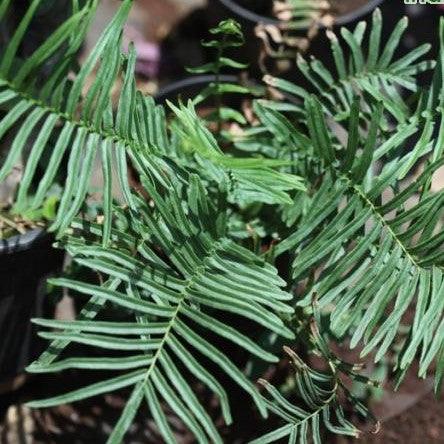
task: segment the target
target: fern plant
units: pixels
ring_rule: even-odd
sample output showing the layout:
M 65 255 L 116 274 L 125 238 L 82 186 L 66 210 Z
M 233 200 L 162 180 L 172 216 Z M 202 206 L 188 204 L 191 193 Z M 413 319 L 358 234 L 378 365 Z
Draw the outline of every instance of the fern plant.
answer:
M 343 406 L 343 397 L 353 406 L 356 413 L 363 419 L 374 422 L 375 426 L 372 433 L 378 433 L 380 425 L 369 411 L 349 390 L 342 375 L 368 385 L 377 385 L 377 383 L 362 377 L 359 373 L 362 369 L 356 365 L 351 365 L 333 356 L 325 342 L 318 332 L 316 324 L 312 324 L 313 334 L 313 341 L 318 354 L 324 358 L 328 364 L 328 371 L 321 372 L 310 367 L 290 348 L 286 347 L 284 349 L 291 361 L 295 374 L 293 383 L 302 399 L 302 403 L 294 404 L 288 401 L 277 388 L 264 379 L 258 381 L 265 389 L 267 394 L 265 398 L 266 404 L 271 411 L 283 420 L 284 425 L 254 440 L 250 444 L 262 444 L 276 442 L 287 438 L 289 442 L 312 442 L 319 444 L 323 442 L 323 438 L 321 424 L 329 431 L 334 434 L 358 438 L 362 436 L 362 432 L 351 422 L 347 420 Z
M 15 133 L 11 148 L 0 171 L 0 181 L 4 180 L 24 151 L 27 143 L 31 143 L 22 180 L 18 191 L 14 209 L 18 213 L 37 208 L 41 205 L 56 176 L 58 170 L 63 167 L 62 160 L 67 157 L 67 176 L 56 219 L 49 229 L 60 234 L 65 230 L 81 209 L 87 195 L 95 157 L 100 155 L 104 184 L 103 197 L 104 243 L 108 242 L 112 216 L 112 167 L 115 162 L 120 189 L 128 204 L 132 203 L 127 171 L 127 149 L 142 151 L 152 144 L 154 137 L 161 142 L 155 146 L 157 152 L 167 154 L 168 148 L 163 109 L 153 107 L 151 98 L 143 97 L 135 88 L 134 68 L 136 57 L 133 46 L 126 55 L 121 53 L 122 28 L 131 6 L 131 0 L 125 1 L 74 79 L 70 78 L 77 53 L 98 2 L 92 0 L 79 9 L 78 2 L 73 0 L 73 15 L 22 65 L 16 74 L 11 69 L 17 49 L 40 2 L 36 0 L 31 5 L 6 49 L 2 62 L 1 79 L 1 104 L 6 110 L 1 123 L 0 139 L 4 140 L 19 119 L 26 119 L 21 127 Z M 48 59 L 61 47 L 64 52 L 63 62 L 48 79 L 35 82 Z M 31 188 L 38 163 L 46 155 L 50 156 L 43 177 L 37 183 L 35 193 Z M 111 91 L 117 81 L 122 78 L 123 84 L 118 102 L 118 113 L 113 113 Z M 277 165 L 276 162 L 259 161 L 253 161 L 253 169 Z M 7 12 L 9 1 L 4 0 L 0 11 L 4 16 Z M 94 79 L 90 85 L 86 86 L 95 71 Z M 241 161 L 238 168 L 245 168 Z M 55 135 L 55 142 L 49 139 Z M 32 142 L 33 133 L 37 134 Z
M 345 45 L 329 32 L 337 72 L 329 72 L 322 62 L 298 60 L 300 69 L 314 87 L 310 92 L 280 79 L 265 78 L 268 84 L 294 94 L 289 103 L 260 99 L 254 105 L 257 124 L 244 127 L 223 146 L 195 111 L 196 102 L 169 104 L 169 112 L 136 90 L 134 74 L 136 55 L 133 48 L 123 55 L 120 44 L 123 24 L 133 2 L 125 0 L 79 72 L 74 71 L 75 57 L 98 2 L 72 2 L 72 16 L 14 73 L 12 69 L 18 47 L 40 1 L 34 0 L 4 52 L 0 63 L 1 139 L 13 134 L 10 152 L 0 171 L 3 179 L 24 152 L 25 144 L 36 134 L 25 160 L 24 177 L 16 199 L 16 212 L 36 208 L 67 157 L 67 177 L 53 229 L 58 235 L 58 247 L 65 248 L 77 263 L 100 276 L 100 284 L 64 277 L 50 281 L 88 299 L 75 321 L 35 319 L 50 346 L 29 368 L 30 373 L 50 373 L 73 369 L 97 370 L 99 382 L 47 399 L 30 402 L 36 408 L 72 402 L 124 388 L 131 393 L 108 443 L 121 443 L 140 407 L 145 403 L 165 443 L 178 441 L 164 410 L 171 409 L 200 443 L 224 441 L 223 434 L 195 389 L 199 381 L 218 398 L 221 417 L 237 431 L 228 378 L 251 397 L 251 406 L 265 418 L 271 414 L 275 428 L 252 442 L 322 442 L 323 431 L 352 436 L 360 435 L 345 407 L 350 404 L 364 419 L 372 417 L 347 388 L 346 378 L 372 385 L 356 365 L 347 364 L 329 349 L 333 342 L 357 348 L 376 362 L 386 354 L 394 365 L 400 383 L 414 361 L 419 362 L 419 375 L 425 376 L 436 361 L 436 390 L 439 394 L 444 372 L 442 191 L 432 187 L 434 174 L 443 164 L 442 92 L 444 57 L 444 21 L 440 28 L 441 49 L 438 61 L 421 61 L 428 47 L 420 47 L 396 60 L 396 49 L 407 23 L 403 19 L 383 48 L 381 44 L 382 15 L 376 10 L 368 40 L 363 22 L 353 31 L 341 30 Z M 84 217 L 81 210 L 88 194 L 93 161 L 99 152 L 104 181 L 101 217 L 94 221 Z M 283 346 L 296 371 L 287 371 L 285 382 L 264 378 L 280 359 Z M 48 79 L 42 75 L 46 61 L 59 50 L 63 59 Z M 112 198 L 112 166 L 115 164 L 124 202 Z M 35 171 L 45 152 L 50 155 L 43 178 L 36 183 Z M 433 68 L 433 82 L 426 88 L 419 87 L 418 74 Z M 71 344 L 83 344 L 85 356 L 70 356 Z M 108 307 L 118 307 L 119 319 L 102 318 Z M 238 26 L 229 21 L 219 27 L 240 36 Z M 118 103 L 112 101 L 111 92 L 122 79 Z M 0 17 L 5 17 L 10 1 L 1 1 Z M 313 354 L 322 357 L 326 365 L 315 368 Z M 236 349 L 246 358 L 240 363 L 232 359 Z M 129 164 L 138 173 L 130 181 Z
M 430 49 L 430 44 L 422 44 L 398 60 L 394 58 L 403 35 L 408 25 L 408 21 L 406 17 L 399 21 L 385 44 L 382 41 L 382 16 L 380 10 L 376 9 L 373 16 L 365 52 L 364 50 L 367 22 L 360 22 L 353 31 L 342 27 L 340 33 L 343 41 L 342 45 L 339 37 L 331 30 L 326 33 L 331 43 L 335 72 L 331 72 L 322 61 L 312 57 L 308 61 L 300 54 L 297 61 L 299 70 L 312 87 L 312 91 L 304 89 L 287 81 L 269 76 L 265 77 L 264 81 L 271 86 L 278 88 L 303 101 L 312 93 L 316 94 L 328 114 L 340 121 L 349 116 L 354 97 L 358 94 L 362 97 L 361 109 L 366 119 L 372 114 L 376 103 L 383 101 L 388 112 L 399 124 L 406 123 L 410 117 L 415 117 L 414 108 L 408 106 L 400 90 L 416 93 L 418 89 L 417 77 L 420 73 L 432 69 L 435 63 L 431 60 L 420 60 Z M 388 127 L 387 120 L 381 119 L 381 125 Z
M 214 97 L 216 110 L 213 114 L 207 117 L 208 120 L 215 120 L 217 123 L 217 132 L 220 134 L 222 123 L 230 120 L 234 120 L 242 124 L 246 123 L 244 116 L 235 109 L 223 106 L 223 96 L 227 93 L 245 94 L 249 92 L 248 88 L 240 85 L 221 81 L 222 69 L 227 67 L 236 70 L 246 69 L 248 65 L 239 62 L 229 57 L 225 54 L 228 49 L 242 46 L 244 43 L 244 37 L 240 25 L 235 21 L 231 19 L 221 22 L 217 27 L 210 29 L 210 33 L 216 36 L 214 40 L 201 42 L 203 47 L 213 48 L 216 52 L 214 61 L 201 66 L 186 69 L 193 74 L 214 74 L 214 81 L 193 99 L 194 104 L 198 105 L 210 97 Z
M 288 132 L 282 134 L 294 143 L 296 138 L 309 142 L 302 156 L 323 179 L 317 178 L 312 196 L 297 213 L 298 220 L 289 234 L 275 249 L 276 256 L 291 250 L 295 257 L 292 269 L 294 284 L 308 278 L 308 283 L 298 305 L 308 306 L 313 294 L 317 295 L 321 307 L 328 309 L 332 335 L 340 339 L 350 335 L 352 348 L 364 342 L 362 357 L 374 351 L 377 362 L 396 344 L 406 314 L 413 303 L 416 308 L 415 319 L 401 343 L 403 347 L 396 366 L 400 380 L 419 352 L 420 375 L 424 376 L 435 358 L 442 359 L 442 337 L 439 330 L 443 312 L 438 302 L 441 277 L 441 191 L 431 191 L 432 176 L 442 164 L 442 119 L 441 112 L 442 90 L 443 24 L 440 31 L 441 50 L 431 86 L 421 90 L 414 78 L 425 67 L 435 65 L 430 62 L 416 62 L 428 47 L 419 47 L 398 61 L 392 62 L 396 44 L 406 26 L 406 19 L 402 20 L 394 30 L 385 48 L 379 47 L 381 29 L 380 12 L 376 10 L 373 17 L 373 27 L 369 40 L 369 57 L 366 63 L 360 44 L 365 26 L 361 22 L 353 33 L 343 29 L 342 33 L 352 53 L 349 65 L 356 73 L 360 63 L 362 74 L 342 81 L 332 90 L 328 88 L 317 97 L 304 92 L 304 118 L 298 121 L 305 129 L 288 130 L 290 124 L 284 116 L 271 109 L 265 112 L 264 121 L 268 127 L 285 126 Z M 330 128 L 327 118 L 335 120 L 347 133 L 347 140 L 340 140 Z M 312 71 L 303 70 L 305 75 L 325 74 L 324 70 L 312 62 Z M 413 94 L 402 99 L 397 86 L 407 86 Z M 439 390 L 443 374 L 439 365 L 435 387 Z M 333 38 L 332 49 L 336 59 L 339 45 Z M 290 85 L 277 80 L 273 84 L 291 90 Z M 342 110 L 335 98 L 344 97 Z M 374 83 L 362 78 L 376 76 Z M 313 267 L 320 273 L 314 281 Z
M 157 395 L 169 404 L 201 442 L 207 441 L 206 432 L 214 442 L 221 442 L 218 433 L 177 367 L 179 361 L 219 395 L 226 423 L 231 423 L 227 398 L 221 386 L 195 357 L 197 351 L 218 365 L 253 397 L 261 411 L 265 414 L 263 402 L 254 385 L 235 367 L 221 350 L 211 344 L 196 327 L 200 327 L 226 339 L 269 362 L 276 362 L 277 358 L 256 344 L 252 339 L 219 319 L 224 312 L 232 313 L 255 322 L 274 333 L 289 338 L 295 337 L 278 315 L 294 312 L 287 302 L 292 296 L 281 289 L 284 284 L 273 267 L 226 237 L 226 219 L 218 202 L 209 199 L 197 175 L 190 175 L 183 183 L 165 173 L 161 183 L 145 177 L 144 187 L 149 192 L 156 209 L 154 213 L 145 202 L 139 201 L 138 213 L 129 215 L 129 231 L 122 240 L 116 232 L 116 247 L 101 248 L 100 241 L 84 243 L 79 237 L 68 241 L 67 249 L 79 263 L 106 274 L 110 280 L 110 288 L 102 288 L 62 279 L 52 282 L 95 297 L 96 308 L 109 301 L 133 311 L 135 322 L 130 324 L 74 322 L 62 333 L 44 333 L 43 336 L 56 341 L 54 345 L 65 341 L 85 343 L 105 348 L 139 351 L 143 353 L 115 359 L 72 359 L 45 364 L 43 358 L 32 367 L 40 372 L 80 367 L 115 369 L 137 369 L 124 375 L 52 400 L 34 403 L 35 406 L 46 406 L 81 398 L 128 385 L 135 385 L 132 399 L 121 418 L 121 424 L 128 424 L 138 405 L 146 396 L 152 413 L 160 428 L 164 422 L 157 400 Z M 120 442 L 125 427 L 117 427 L 109 442 Z M 149 170 L 152 174 L 169 167 L 153 160 Z M 166 425 L 161 431 L 167 441 L 173 441 L 171 433 Z M 36 321 L 48 327 L 61 327 L 56 321 Z M 127 335 L 137 336 L 128 340 Z

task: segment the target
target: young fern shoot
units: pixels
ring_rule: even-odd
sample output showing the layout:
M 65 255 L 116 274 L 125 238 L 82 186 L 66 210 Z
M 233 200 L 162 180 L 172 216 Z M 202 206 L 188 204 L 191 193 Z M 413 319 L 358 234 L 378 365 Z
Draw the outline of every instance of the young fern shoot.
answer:
M 248 94 L 251 90 L 239 84 L 222 81 L 221 75 L 224 67 L 233 70 L 241 70 L 246 69 L 248 65 L 234 60 L 226 55 L 226 51 L 231 48 L 236 48 L 244 45 L 244 36 L 239 23 L 232 19 L 228 19 L 219 23 L 217 27 L 210 29 L 210 33 L 215 36 L 215 40 L 205 41 L 201 42 L 203 46 L 215 50 L 215 61 L 198 67 L 186 68 L 190 73 L 197 74 L 210 74 L 214 75 L 214 81 L 194 98 L 193 102 L 196 106 L 209 98 L 214 98 L 216 111 L 206 118 L 217 123 L 217 129 L 216 134 L 219 134 L 222 128 L 222 123 L 231 120 L 237 121 L 237 122 L 245 125 L 246 121 L 243 115 L 235 109 L 224 106 L 223 100 L 224 94 Z

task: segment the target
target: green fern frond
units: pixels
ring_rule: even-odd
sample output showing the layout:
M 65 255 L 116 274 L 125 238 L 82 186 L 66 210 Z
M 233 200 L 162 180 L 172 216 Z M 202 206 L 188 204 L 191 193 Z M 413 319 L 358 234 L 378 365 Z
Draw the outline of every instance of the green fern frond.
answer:
M 202 46 L 214 49 L 216 52 L 214 61 L 204 65 L 186 69 L 193 74 L 214 74 L 214 81 L 197 94 L 193 101 L 195 105 L 200 104 L 210 98 L 214 98 L 216 110 L 206 117 L 206 121 L 217 121 L 218 129 L 219 134 L 223 123 L 232 120 L 242 124 L 246 123 L 244 116 L 239 111 L 223 105 L 224 94 L 248 94 L 250 91 L 247 87 L 233 83 L 221 82 L 222 69 L 227 68 L 234 70 L 242 70 L 249 66 L 237 61 L 227 56 L 226 51 L 232 48 L 236 48 L 244 44 L 244 36 L 240 24 L 232 19 L 227 19 L 219 23 L 217 27 L 210 29 L 210 33 L 215 36 L 216 40 L 206 41 L 202 41 Z
M 192 103 L 190 101 L 188 106 L 181 105 L 177 107 L 170 104 L 177 118 L 174 128 L 176 136 L 180 141 L 180 151 L 194 153 L 197 161 L 207 173 L 208 177 L 217 182 L 222 189 L 229 191 L 229 199 L 243 205 L 254 202 L 263 202 L 269 204 L 292 204 L 293 200 L 288 193 L 292 191 L 304 191 L 305 187 L 303 181 L 300 177 L 272 169 L 292 164 L 290 161 L 273 160 L 262 157 L 237 157 L 224 153 L 219 146 L 215 137 L 205 126 L 198 117 Z M 211 168 L 207 167 L 211 162 Z
M 320 101 L 310 97 L 306 103 L 307 120 L 315 154 L 326 168 L 325 177 L 293 234 L 276 248 L 277 255 L 288 250 L 294 251 L 293 276 L 295 283 L 309 276 L 318 266 L 323 271 L 315 283 L 309 287 L 299 305 L 309 305 L 313 294 L 317 294 L 321 308 L 334 307 L 330 312 L 331 328 L 338 338 L 350 332 L 352 348 L 364 341 L 362 357 L 374 351 L 376 361 L 380 360 L 398 338 L 404 315 L 412 304 L 416 306 L 415 320 L 399 358 L 398 367 L 402 373 L 410 366 L 416 355 L 421 350 L 419 375 L 424 376 L 442 348 L 444 337 L 442 330 L 444 307 L 440 304 L 443 256 L 443 239 L 441 221 L 443 206 L 443 192 L 431 192 L 430 185 L 433 174 L 444 162 L 442 155 L 443 126 L 441 110 L 426 114 L 411 123 L 414 132 L 397 132 L 390 137 L 380 132 L 379 124 L 385 103 L 375 105 L 376 109 L 364 140 L 361 140 L 359 125 L 359 101 L 355 101 L 355 114 L 350 115 L 348 141 L 341 149 L 331 138 Z M 409 153 L 402 155 L 402 149 L 406 141 L 414 133 L 417 142 Z M 405 178 L 412 175 L 416 167 L 422 163 L 426 166 L 418 177 L 404 184 Z M 437 372 L 437 383 L 443 375 Z
M 360 431 L 344 417 L 339 392 L 365 417 L 367 412 L 344 387 L 340 372 L 359 380 L 352 367 L 332 356 L 319 333 L 309 347 L 328 361 L 330 371 L 317 372 L 288 349 L 296 369 L 294 392 L 305 406 L 293 405 L 276 387 L 262 380 L 267 393 L 264 397 L 240 367 L 231 362 L 228 344 L 240 349 L 256 363 L 277 364 L 270 338 L 305 341 L 315 298 L 322 312 L 325 337 L 346 342 L 379 361 L 389 352 L 395 354 L 399 381 L 416 358 L 423 378 L 436 361 L 436 392 L 444 377 L 444 238 L 442 223 L 444 192 L 432 190 L 433 175 L 444 163 L 443 77 L 444 55 L 444 20 L 440 27 L 441 49 L 430 89 L 420 90 L 416 76 L 435 64 L 422 60 L 429 46 L 421 46 L 398 60 L 394 56 L 407 23 L 403 18 L 384 46 L 380 11 L 375 11 L 366 51 L 362 50 L 366 25 L 361 22 L 353 32 L 342 29 L 343 44 L 329 31 L 337 73 L 330 72 L 319 60 L 298 60 L 300 70 L 313 87 L 311 92 L 277 78 L 266 82 L 296 97 L 289 103 L 257 99 L 253 108 L 260 124 L 250 127 L 236 114 L 244 134 L 230 138 L 233 144 L 221 144 L 194 109 L 205 94 L 187 104 L 169 105 L 174 115 L 168 120 L 164 109 L 136 90 L 134 71 L 137 56 L 131 44 L 127 54 L 121 52 L 122 28 L 133 2 L 125 0 L 79 72 L 72 73 L 76 55 L 98 2 L 89 0 L 82 8 L 73 0 L 72 15 L 14 73 L 17 51 L 41 0 L 33 0 L 0 59 L 0 141 L 13 140 L 0 174 L 2 182 L 25 151 L 29 151 L 15 205 L 16 213 L 39 208 L 66 159 L 67 176 L 57 214 L 50 230 L 58 233 L 59 243 L 83 268 L 97 272 L 103 285 L 64 277 L 50 283 L 89 298 L 75 321 L 34 319 L 51 345 L 28 370 L 38 373 L 82 369 L 114 372 L 94 384 L 45 400 L 31 402 L 32 407 L 45 407 L 83 399 L 123 388 L 132 392 L 108 443 L 121 443 L 141 404 L 145 402 L 165 442 L 177 442 L 164 410 L 166 404 L 201 443 L 222 442 L 218 429 L 192 388 L 197 379 L 217 396 L 225 423 L 231 424 L 229 392 L 208 368 L 217 367 L 248 393 L 263 417 L 270 411 L 281 417 L 285 425 L 253 442 L 266 443 L 284 439 L 321 442 L 320 431 L 323 426 L 332 432 L 356 437 Z M 100 155 L 104 184 L 101 223 L 77 219 L 88 194 L 94 159 Z M 243 38 L 237 23 L 228 20 L 211 32 L 228 46 L 242 44 Z M 72 343 L 95 347 L 100 352 L 75 359 L 62 353 Z M 242 68 L 239 63 L 220 54 L 216 62 L 195 71 L 219 73 L 221 67 Z M 112 200 L 113 164 L 125 202 L 120 206 Z M 49 79 L 42 76 L 43 68 L 56 53 L 61 58 Z M 102 310 L 113 306 L 127 317 L 102 321 Z M 49 160 L 41 181 L 35 186 L 38 165 L 46 154 Z M 240 86 L 219 84 L 216 93 L 247 91 Z M 246 323 L 256 325 L 263 341 L 242 330 Z M 233 110 L 219 107 L 219 121 L 234 118 Z M 286 254 L 280 275 L 272 261 Z M 122 81 L 117 104 L 111 99 L 113 88 Z M 136 171 L 137 186 L 130 185 L 129 166 Z M 0 3 L 0 19 L 6 14 L 10 1 Z M 410 311 L 415 312 L 407 330 L 403 326 Z M 206 45 L 220 50 L 221 42 L 215 39 Z M 253 240 L 252 252 L 245 247 Z
M 422 45 L 410 52 L 406 56 L 393 60 L 403 34 L 408 26 L 408 19 L 404 18 L 397 24 L 385 45 L 382 44 L 382 18 L 380 10 L 375 9 L 371 29 L 368 39 L 368 51 L 364 53 L 363 46 L 366 27 L 366 22 L 360 22 L 353 32 L 345 28 L 341 28 L 341 35 L 345 45 L 341 45 L 339 38 L 331 31 L 327 31 L 331 46 L 336 69 L 335 73 L 329 71 L 322 61 L 312 58 L 306 61 L 302 56 L 298 56 L 298 67 L 321 101 L 326 111 L 337 120 L 342 120 L 350 114 L 353 99 L 356 94 L 362 95 L 362 108 L 365 112 L 363 118 L 368 120 L 373 111 L 372 103 L 376 101 L 384 101 L 386 110 L 399 124 L 405 123 L 414 113 L 401 98 L 400 89 L 414 93 L 418 90 L 416 77 L 420 72 L 433 68 L 434 62 L 419 60 L 431 49 L 429 44 Z M 310 95 L 310 91 L 281 79 L 265 76 L 265 82 L 303 101 Z M 380 121 L 384 128 L 388 123 Z
M 80 10 L 74 14 L 55 31 L 15 73 L 11 73 L 11 66 L 18 46 L 40 1 L 36 0 L 31 5 L 2 57 L 0 68 L 0 102 L 7 111 L 0 122 L 0 138 L 4 138 L 10 129 L 22 119 L 24 123 L 14 136 L 11 148 L 0 172 L 0 180 L 4 180 L 24 151 L 26 144 L 30 143 L 29 155 L 27 159 L 15 206 L 16 212 L 39 207 L 44 199 L 46 193 L 53 183 L 66 155 L 68 166 L 68 172 L 57 216 L 51 228 L 60 232 L 66 228 L 81 208 L 87 192 L 94 159 L 100 145 L 104 156 L 104 175 L 109 181 L 111 176 L 109 159 L 112 146 L 116 144 L 116 152 L 133 142 L 131 136 L 133 123 L 128 118 L 136 102 L 132 68 L 135 53 L 131 52 L 125 64 L 127 73 L 114 128 L 111 98 L 111 90 L 123 64 L 120 52 L 121 31 L 132 2 L 125 0 L 73 81 L 68 81 L 68 75 L 98 2 L 90 1 Z M 64 46 L 66 56 L 48 80 L 39 80 L 38 73 L 54 52 Z M 30 190 L 38 164 L 44 152 L 50 150 L 49 163 L 34 195 L 30 198 Z M 86 81 L 97 66 L 97 75 L 83 98 Z M 121 177 L 121 181 L 127 189 L 126 178 Z M 117 156 L 122 165 L 122 155 Z M 105 189 L 109 189 L 109 183 L 105 183 Z M 31 142 L 34 133 L 36 139 Z
M 100 156 L 104 181 L 103 203 L 104 219 L 104 245 L 108 242 L 111 219 L 112 164 L 116 164 L 119 184 L 127 204 L 133 205 L 128 181 L 127 166 L 127 152 L 154 153 L 160 157 L 175 154 L 183 158 L 181 153 L 174 152 L 166 128 L 166 119 L 163 109 L 154 105 L 153 100 L 136 91 L 134 73 L 136 54 L 131 46 L 127 56 L 121 55 L 121 40 L 122 28 L 132 4 L 131 0 L 125 0 L 73 81 L 69 82 L 66 76 L 74 60 L 96 5 L 95 1 L 90 2 L 67 21 L 43 44 L 15 75 L 9 74 L 15 49 L 23 36 L 32 14 L 39 2 L 34 2 L 5 52 L 0 73 L 0 104 L 8 110 L 0 122 L 0 140 L 22 118 L 26 123 L 16 132 L 12 146 L 0 171 L 0 182 L 8 175 L 32 139 L 34 132 L 38 134 L 30 149 L 14 209 L 18 213 L 39 207 L 61 168 L 63 159 L 67 158 L 68 172 L 56 218 L 49 230 L 62 234 L 81 209 L 88 191 L 95 158 Z M 258 159 L 237 159 L 220 155 L 213 169 L 222 162 L 226 168 L 234 168 L 235 199 L 251 200 L 255 196 L 268 203 L 292 202 L 285 192 L 295 189 L 304 189 L 301 180 L 278 173 L 268 168 L 279 164 L 263 161 L 262 172 L 272 186 L 257 184 L 257 171 L 262 161 Z M 67 45 L 65 61 L 44 84 L 30 90 L 30 76 L 35 77 L 37 72 L 62 44 Z M 196 140 L 204 138 L 205 142 L 214 137 L 207 131 L 203 133 L 197 116 L 192 108 L 174 108 L 182 124 L 193 133 Z M 31 189 L 41 157 L 50 151 L 49 162 L 34 194 Z M 113 110 L 112 90 L 120 76 L 124 80 L 115 113 Z M 239 39 L 227 45 L 240 44 L 240 30 L 229 21 L 221 29 Z M 87 78 L 94 75 L 92 85 L 86 88 Z M 220 85 L 222 92 L 231 85 Z M 225 63 L 234 64 L 227 59 Z
M 62 328 L 60 332 L 43 332 L 41 336 L 54 342 L 43 356 L 28 369 L 34 372 L 51 372 L 71 368 L 126 370 L 124 374 L 48 400 L 32 402 L 32 407 L 42 407 L 74 401 L 124 387 L 133 387 L 132 395 L 109 441 L 119 443 L 138 407 L 145 398 L 166 442 L 176 442 L 160 408 L 161 400 L 169 405 L 200 442 L 222 442 L 210 418 L 194 394 L 180 368 L 183 364 L 187 371 L 209 386 L 219 397 L 226 422 L 231 423 L 227 395 L 219 383 L 205 368 L 197 354 L 214 363 L 251 395 L 263 415 L 267 412 L 258 391 L 222 350 L 211 344 L 199 330 L 209 331 L 267 362 L 276 362 L 277 358 L 221 318 L 220 313 L 235 314 L 285 338 L 294 338 L 293 334 L 284 324 L 279 315 L 290 314 L 294 311 L 287 303 L 291 296 L 280 288 L 285 284 L 273 267 L 225 236 L 226 228 L 217 204 L 210 199 L 196 175 L 189 177 L 189 187 L 179 186 L 163 173 L 160 180 L 152 179 L 160 171 L 168 172 L 168 167 L 152 157 L 149 173 L 142 181 L 153 202 L 154 209 L 134 195 L 136 207 L 128 213 L 131 226 L 127 236 L 111 230 L 111 246 L 103 248 L 99 239 L 93 244 L 89 234 L 87 243 L 77 237 L 67 242 L 66 248 L 78 263 L 107 276 L 110 284 L 101 287 L 64 278 L 51 281 L 55 284 L 92 297 L 77 321 L 64 323 L 59 321 L 35 320 L 40 325 L 51 328 Z M 131 353 L 123 358 L 93 357 L 57 360 L 57 354 L 70 343 L 80 343 L 104 349 Z M 92 321 L 107 302 L 127 310 L 135 320 L 121 323 Z M 92 226 L 92 234 L 101 232 Z M 94 307 L 94 313 L 86 307 Z
M 287 441 L 289 443 L 299 442 L 305 444 L 311 442 L 318 444 L 325 442 L 322 437 L 322 431 L 328 431 L 333 434 L 359 438 L 362 432 L 348 420 L 343 409 L 344 397 L 356 410 L 362 417 L 367 419 L 371 417 L 370 412 L 357 400 L 351 394 L 346 388 L 340 377 L 340 371 L 333 362 L 329 362 L 329 371 L 321 372 L 313 369 L 307 365 L 303 361 L 292 349 L 285 347 L 286 352 L 290 359 L 295 373 L 294 378 L 295 390 L 299 396 L 300 400 L 299 404 L 294 404 L 286 399 L 281 393 L 279 389 L 263 379 L 259 381 L 266 391 L 266 404 L 269 410 L 284 421 L 284 425 L 254 440 L 249 444 L 264 444 Z M 338 362 L 350 377 L 354 378 L 355 374 L 351 367 L 347 368 L 345 364 Z

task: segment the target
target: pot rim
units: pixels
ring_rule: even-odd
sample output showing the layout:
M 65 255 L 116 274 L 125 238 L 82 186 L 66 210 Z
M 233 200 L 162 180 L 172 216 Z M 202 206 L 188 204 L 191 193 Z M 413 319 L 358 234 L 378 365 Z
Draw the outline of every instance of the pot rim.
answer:
M 233 0 L 219 0 L 225 7 L 235 14 L 251 22 L 256 23 L 270 24 L 271 25 L 279 26 L 284 22 L 273 18 L 260 15 L 239 5 Z M 365 5 L 347 14 L 338 17 L 334 22 L 334 26 L 342 26 L 354 21 L 361 17 L 366 15 L 380 5 L 385 0 L 369 0 Z M 320 29 L 324 28 L 326 26 L 320 25 Z
M 204 85 L 216 81 L 217 76 L 213 74 L 209 74 L 207 75 L 201 75 L 185 77 L 181 79 L 172 82 L 159 89 L 159 90 L 154 96 L 155 101 L 162 101 L 172 96 L 174 92 L 178 90 L 185 90 L 188 88 L 196 87 L 200 85 Z M 226 74 L 224 74 L 219 76 L 219 81 L 224 82 L 237 83 L 239 80 L 239 76 Z
M 0 255 L 12 254 L 15 253 L 31 249 L 35 245 L 47 239 L 49 235 L 46 231 L 41 228 L 37 228 L 29 231 L 23 234 L 19 234 L 6 239 L 0 239 Z

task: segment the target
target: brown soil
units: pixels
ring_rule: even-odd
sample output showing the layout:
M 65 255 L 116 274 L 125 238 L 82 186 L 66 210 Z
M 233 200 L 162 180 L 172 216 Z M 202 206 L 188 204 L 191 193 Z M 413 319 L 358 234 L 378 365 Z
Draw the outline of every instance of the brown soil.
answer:
M 335 17 L 339 17 L 354 11 L 360 8 L 369 2 L 367 0 L 330 0 L 331 7 L 331 11 Z
M 369 435 L 356 442 L 356 444 L 427 444 L 444 443 L 444 399 L 437 400 L 433 394 L 429 394 L 418 403 L 401 415 L 390 420 L 383 424 L 382 430 L 376 435 L 371 436 Z
M 58 387 L 63 387 L 67 390 L 78 388 L 79 380 L 86 377 L 76 378 L 74 373 L 69 379 L 60 375 L 49 377 L 40 377 L 32 381 L 17 394 L 19 399 L 8 411 L 6 418 L 0 418 L 0 444 L 16 444 L 23 441 L 32 444 L 84 444 L 105 442 L 119 416 L 128 396 L 128 392 L 118 392 L 69 405 L 47 409 L 31 411 L 22 405 L 23 401 L 30 398 L 34 399 L 52 395 L 59 392 Z M 444 399 L 436 400 L 431 392 L 416 402 L 410 408 L 383 422 L 381 430 L 377 435 L 366 434 L 359 440 L 354 441 L 344 438 L 331 437 L 324 441 L 327 444 L 431 444 L 444 443 Z M 124 442 L 128 444 L 140 443 L 155 444 L 162 442 L 146 408 L 142 408 L 129 431 Z M 171 412 L 167 410 L 166 414 L 181 444 L 192 444 L 193 440 Z M 253 436 L 258 436 L 256 432 L 239 437 L 239 431 L 233 430 L 233 435 L 229 435 L 227 430 L 221 429 L 226 443 L 234 442 L 245 443 Z M 259 426 L 260 422 L 253 413 L 247 410 L 253 425 Z M 424 385 L 420 388 L 415 386 L 410 388 L 423 393 L 428 385 Z M 96 382 L 94 378 L 81 384 Z M 211 400 L 206 400 L 204 405 L 211 405 Z M 379 417 L 385 417 L 381 411 Z M 19 438 L 26 437 L 26 441 Z
M 366 434 L 359 440 L 352 440 L 340 437 L 332 438 L 329 444 L 433 444 L 444 443 L 444 398 L 437 400 L 431 392 L 410 408 L 399 415 L 383 423 L 380 431 L 376 435 Z

